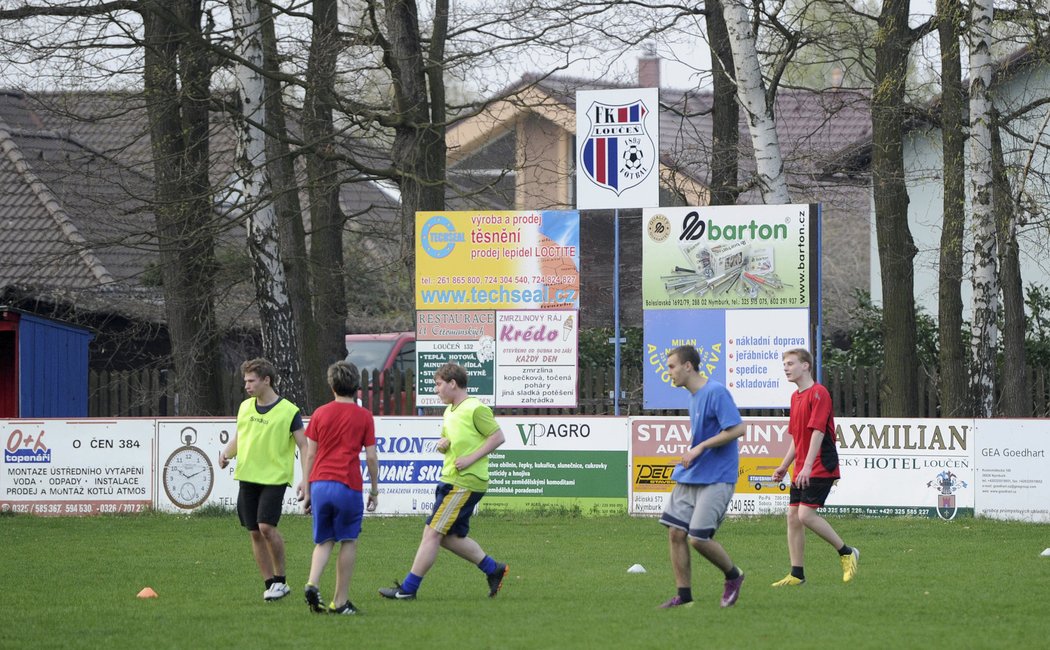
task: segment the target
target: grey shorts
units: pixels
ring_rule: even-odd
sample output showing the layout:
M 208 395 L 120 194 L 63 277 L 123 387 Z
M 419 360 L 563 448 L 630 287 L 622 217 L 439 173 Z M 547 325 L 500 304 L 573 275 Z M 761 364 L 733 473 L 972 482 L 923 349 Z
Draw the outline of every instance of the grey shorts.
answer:
M 666 501 L 660 523 L 666 526 L 686 531 L 690 537 L 705 541 L 712 539 L 716 531 L 723 520 L 735 490 L 735 483 L 716 483 L 714 484 L 676 484 Z

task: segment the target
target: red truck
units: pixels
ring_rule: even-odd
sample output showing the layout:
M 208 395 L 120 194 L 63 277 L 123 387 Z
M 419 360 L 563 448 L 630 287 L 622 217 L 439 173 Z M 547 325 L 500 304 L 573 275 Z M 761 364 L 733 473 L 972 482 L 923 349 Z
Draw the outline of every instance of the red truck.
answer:
M 348 334 L 345 338 L 347 353 L 345 360 L 355 365 L 361 371 L 371 374 L 376 370 L 381 371 L 380 380 L 380 390 L 387 370 L 397 370 L 402 376 L 409 371 L 414 375 L 416 369 L 415 332 L 396 332 L 375 334 Z M 402 390 L 401 400 L 403 415 L 412 413 L 412 405 L 408 404 L 405 391 Z M 393 414 L 393 405 L 383 405 L 380 411 L 385 414 Z

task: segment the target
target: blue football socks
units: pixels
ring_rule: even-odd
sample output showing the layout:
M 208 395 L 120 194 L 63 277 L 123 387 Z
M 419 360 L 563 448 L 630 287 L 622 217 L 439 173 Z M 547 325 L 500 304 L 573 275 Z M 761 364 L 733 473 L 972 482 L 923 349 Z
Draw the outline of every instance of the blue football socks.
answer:
M 487 575 L 491 574 L 495 571 L 497 562 L 490 556 L 486 555 L 482 561 L 477 564 L 478 568 Z
M 401 586 L 403 591 L 409 593 L 416 593 L 424 577 L 418 576 L 410 572 L 406 576 Z

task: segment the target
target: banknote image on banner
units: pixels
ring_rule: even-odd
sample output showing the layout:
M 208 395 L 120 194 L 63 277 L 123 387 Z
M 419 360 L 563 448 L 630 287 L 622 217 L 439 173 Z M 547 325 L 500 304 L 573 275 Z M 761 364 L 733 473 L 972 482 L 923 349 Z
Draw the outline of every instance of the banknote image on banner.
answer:
M 730 206 L 662 208 L 643 211 L 643 304 L 645 308 L 666 309 L 725 309 L 799 307 L 809 307 L 811 205 L 774 205 L 770 206 Z

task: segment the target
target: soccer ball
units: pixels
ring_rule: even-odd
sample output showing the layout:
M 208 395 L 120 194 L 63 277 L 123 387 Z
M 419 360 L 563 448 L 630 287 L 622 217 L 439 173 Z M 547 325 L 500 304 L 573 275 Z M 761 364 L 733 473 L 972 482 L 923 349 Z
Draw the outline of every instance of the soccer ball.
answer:
M 624 168 L 629 171 L 636 171 L 641 169 L 644 163 L 644 151 L 636 144 L 629 144 L 625 150 L 622 156 Z

